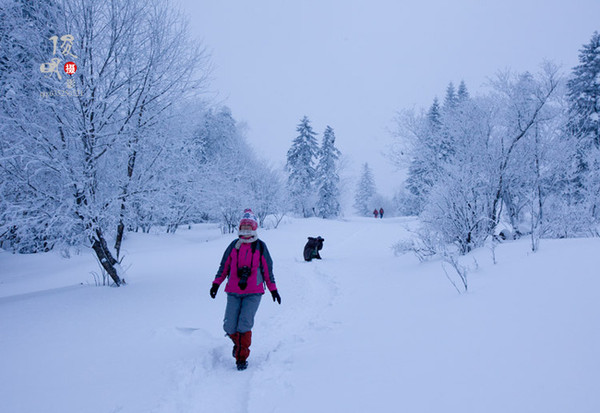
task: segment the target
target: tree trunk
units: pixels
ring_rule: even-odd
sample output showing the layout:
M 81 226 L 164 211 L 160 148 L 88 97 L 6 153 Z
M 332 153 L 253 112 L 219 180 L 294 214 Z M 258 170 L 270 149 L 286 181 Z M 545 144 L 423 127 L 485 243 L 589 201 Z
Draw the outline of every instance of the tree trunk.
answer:
M 532 251 L 537 252 L 539 245 L 539 241 L 541 237 L 543 229 L 542 227 L 543 223 L 543 201 L 541 177 L 540 167 L 539 140 L 539 134 L 536 127 L 535 142 L 535 161 L 536 183 L 537 207 L 537 218 L 533 212 L 534 208 L 532 204 Z
M 108 247 L 105 239 L 100 229 L 96 229 L 96 237 L 92 237 L 92 248 L 95 252 L 98 259 L 102 266 L 117 286 L 121 286 L 124 282 L 119 276 L 116 267 L 117 261 L 112 255 Z
M 117 260 L 119 259 L 121 246 L 124 233 L 124 229 L 125 227 L 122 217 L 117 227 L 117 232 L 115 244 L 115 248 L 116 252 Z
M 119 223 L 117 229 L 117 234 L 115 243 L 115 247 L 117 258 L 118 259 L 120 255 L 120 251 L 125 228 L 124 223 L 124 216 L 126 207 L 126 203 L 129 195 L 129 184 L 132 178 L 135 166 L 137 155 L 137 151 L 133 150 L 129 156 L 128 163 L 127 176 L 128 180 L 126 185 L 124 186 L 123 191 L 121 198 L 120 215 Z M 135 143 L 137 143 L 137 139 L 136 137 Z M 141 117 L 141 111 L 140 114 Z
M 90 235 L 90 240 L 94 251 L 98 259 L 102 266 L 113 280 L 118 287 L 125 282 L 119 277 L 116 267 L 115 266 L 118 262 L 112 255 L 109 249 L 101 229 L 99 228 L 94 229 L 95 236 Z M 83 205 L 87 205 L 87 199 L 84 193 L 76 187 L 74 189 L 74 195 L 77 206 Z M 80 220 L 84 223 L 86 230 L 92 229 L 92 223 L 97 220 L 86 220 L 85 216 L 78 211 L 74 212 Z
M 512 229 L 513 234 L 520 236 L 519 223 L 520 208 L 514 203 L 514 198 L 506 187 L 502 193 L 502 199 L 506 208 L 509 218 Z M 498 216 L 501 216 L 501 213 L 498 213 Z

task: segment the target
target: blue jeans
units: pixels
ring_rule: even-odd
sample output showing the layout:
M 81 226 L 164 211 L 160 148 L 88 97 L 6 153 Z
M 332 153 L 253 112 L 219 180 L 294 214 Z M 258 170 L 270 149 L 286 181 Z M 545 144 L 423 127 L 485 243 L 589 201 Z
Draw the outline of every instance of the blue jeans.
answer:
M 263 294 L 249 294 L 243 295 L 231 293 L 227 293 L 227 304 L 225 312 L 223 328 L 227 334 L 232 334 L 236 332 L 244 333 L 252 329 L 254 322 L 254 318 L 259 306 Z

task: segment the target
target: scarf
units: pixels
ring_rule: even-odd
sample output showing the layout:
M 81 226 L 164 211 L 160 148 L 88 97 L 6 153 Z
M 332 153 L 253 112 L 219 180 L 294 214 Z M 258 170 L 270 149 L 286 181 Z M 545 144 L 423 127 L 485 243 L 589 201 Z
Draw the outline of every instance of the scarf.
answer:
M 258 231 L 252 230 L 239 230 L 238 233 L 239 239 L 236 245 L 236 249 L 240 247 L 242 243 L 251 243 L 257 240 L 258 239 L 257 232 Z

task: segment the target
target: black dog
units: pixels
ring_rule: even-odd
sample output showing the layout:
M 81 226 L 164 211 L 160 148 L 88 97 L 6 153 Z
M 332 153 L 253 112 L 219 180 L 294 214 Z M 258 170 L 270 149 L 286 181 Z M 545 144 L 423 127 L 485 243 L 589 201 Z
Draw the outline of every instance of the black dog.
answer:
M 312 237 L 308 237 L 308 241 L 304 248 L 304 257 L 305 261 L 310 261 L 314 258 L 321 259 L 318 251 L 322 249 L 324 240 L 320 235 L 316 238 Z

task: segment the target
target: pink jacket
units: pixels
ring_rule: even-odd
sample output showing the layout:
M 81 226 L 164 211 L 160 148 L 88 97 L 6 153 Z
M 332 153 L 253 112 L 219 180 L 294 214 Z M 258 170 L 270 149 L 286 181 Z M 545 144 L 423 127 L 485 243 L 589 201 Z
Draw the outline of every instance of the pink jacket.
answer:
M 239 251 L 236 247 L 239 240 L 235 239 L 226 249 L 220 264 L 220 266 L 213 282 L 220 285 L 228 277 L 228 281 L 225 290 L 226 293 L 244 294 L 262 294 L 265 292 L 264 287 L 265 282 L 269 291 L 277 290 L 272 268 L 272 260 L 266 245 L 263 241 L 259 240 L 252 243 L 239 243 Z M 247 281 L 247 286 L 243 291 L 239 286 L 238 268 L 241 268 L 245 266 L 250 267 L 250 274 Z

